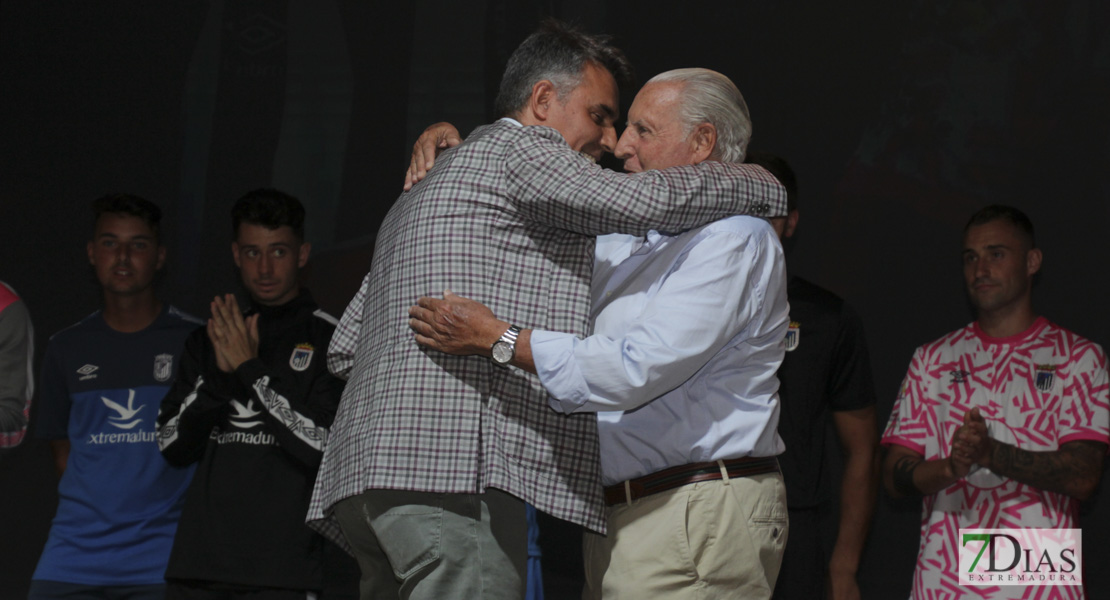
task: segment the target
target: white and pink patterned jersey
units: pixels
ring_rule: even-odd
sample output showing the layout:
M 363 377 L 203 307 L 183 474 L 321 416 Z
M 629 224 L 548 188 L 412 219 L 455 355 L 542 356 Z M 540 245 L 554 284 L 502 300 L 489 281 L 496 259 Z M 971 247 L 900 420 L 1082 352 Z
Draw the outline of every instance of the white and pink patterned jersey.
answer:
M 992 438 L 1031 451 L 1053 451 L 1066 442 L 1084 440 L 1110 443 L 1110 404 L 1106 356 L 1101 347 L 1040 317 L 1026 332 L 1006 338 L 990 338 L 974 323 L 916 350 L 881 442 L 885 445 L 898 444 L 920 453 L 927 460 L 945 458 L 950 454 L 952 438 L 967 411 L 978 406 Z M 952 486 L 924 498 L 921 537 L 912 593 L 913 599 L 970 598 L 993 600 L 1016 598 L 1084 598 L 1082 587 L 965 587 L 958 584 L 958 529 L 963 528 L 1076 528 L 1077 500 L 996 475 L 987 469 L 977 469 Z

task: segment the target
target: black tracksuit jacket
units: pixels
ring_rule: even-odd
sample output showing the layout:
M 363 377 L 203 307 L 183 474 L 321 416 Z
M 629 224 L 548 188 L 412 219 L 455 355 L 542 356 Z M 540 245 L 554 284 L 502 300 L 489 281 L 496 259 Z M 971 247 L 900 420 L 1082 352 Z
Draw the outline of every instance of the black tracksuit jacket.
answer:
M 279 307 L 252 306 L 248 313 L 259 312 L 259 357 L 243 363 L 233 374 L 220 371 L 205 327 L 194 332 L 188 340 L 175 384 L 162 403 L 158 421 L 159 444 L 164 457 L 174 465 L 198 464 L 187 495 L 166 574 L 168 580 L 185 580 L 218 588 L 241 589 L 272 588 L 318 591 L 322 586 L 321 552 L 326 541 L 306 526 L 304 520 L 329 427 L 334 419 L 344 382 L 327 372 L 326 351 L 335 326 L 335 319 L 320 311 L 305 289 L 293 300 Z

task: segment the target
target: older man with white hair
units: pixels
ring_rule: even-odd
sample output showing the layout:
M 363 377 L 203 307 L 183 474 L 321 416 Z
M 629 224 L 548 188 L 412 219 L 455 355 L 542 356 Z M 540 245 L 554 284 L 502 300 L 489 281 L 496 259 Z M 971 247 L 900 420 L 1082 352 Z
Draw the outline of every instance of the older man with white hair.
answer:
M 513 366 L 537 373 L 550 395 L 550 406 L 561 413 L 598 412 L 602 476 L 606 487 L 608 535 L 585 534 L 587 598 L 771 597 L 787 536 L 785 491 L 776 457 L 784 448 L 776 432 L 779 410 L 775 372 L 783 358 L 788 315 L 782 247 L 768 221 L 739 215 L 681 233 L 652 231 L 646 236 L 611 235 L 598 238 L 593 276 L 593 335 L 584 339 L 565 333 L 515 328 L 479 304 L 446 292 L 444 299 L 422 298 L 410 312 L 418 343 L 450 354 L 491 354 L 505 332 L 518 333 Z M 628 171 L 637 172 L 711 160 L 742 162 L 752 130 L 747 108 L 739 91 L 726 76 L 704 69 L 680 69 L 655 76 L 637 95 L 615 152 Z

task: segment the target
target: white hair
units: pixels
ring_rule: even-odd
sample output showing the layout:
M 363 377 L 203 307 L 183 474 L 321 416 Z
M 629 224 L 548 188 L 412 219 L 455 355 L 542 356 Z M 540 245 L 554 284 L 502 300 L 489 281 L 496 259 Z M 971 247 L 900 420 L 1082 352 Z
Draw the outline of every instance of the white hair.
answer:
M 682 99 L 679 111 L 680 118 L 686 126 L 688 135 L 697 126 L 703 123 L 711 123 L 717 130 L 717 142 L 713 152 L 713 157 L 723 162 L 743 162 L 752 131 L 752 126 L 747 105 L 741 93 L 729 78 L 717 72 L 702 68 L 685 68 L 663 72 L 650 79 L 647 83 L 678 82 L 683 84 L 681 91 Z

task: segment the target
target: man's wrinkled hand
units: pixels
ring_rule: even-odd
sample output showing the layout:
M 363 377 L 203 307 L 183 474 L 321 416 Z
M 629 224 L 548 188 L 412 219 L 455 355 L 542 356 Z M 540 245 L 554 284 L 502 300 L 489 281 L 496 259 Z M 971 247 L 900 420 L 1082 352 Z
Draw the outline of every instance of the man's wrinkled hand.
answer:
M 446 291 L 443 298 L 422 297 L 409 310 L 409 325 L 415 335 L 415 340 L 422 346 L 454 355 L 469 355 L 478 354 L 489 356 L 493 344 L 510 325 L 506 322 L 498 320 L 489 308 L 477 302 Z
M 403 190 L 407 191 L 424 178 L 433 166 L 436 158 L 443 150 L 459 145 L 462 141 L 457 129 L 449 123 L 441 122 L 432 125 L 425 129 L 414 145 L 409 167 L 406 174 Z

